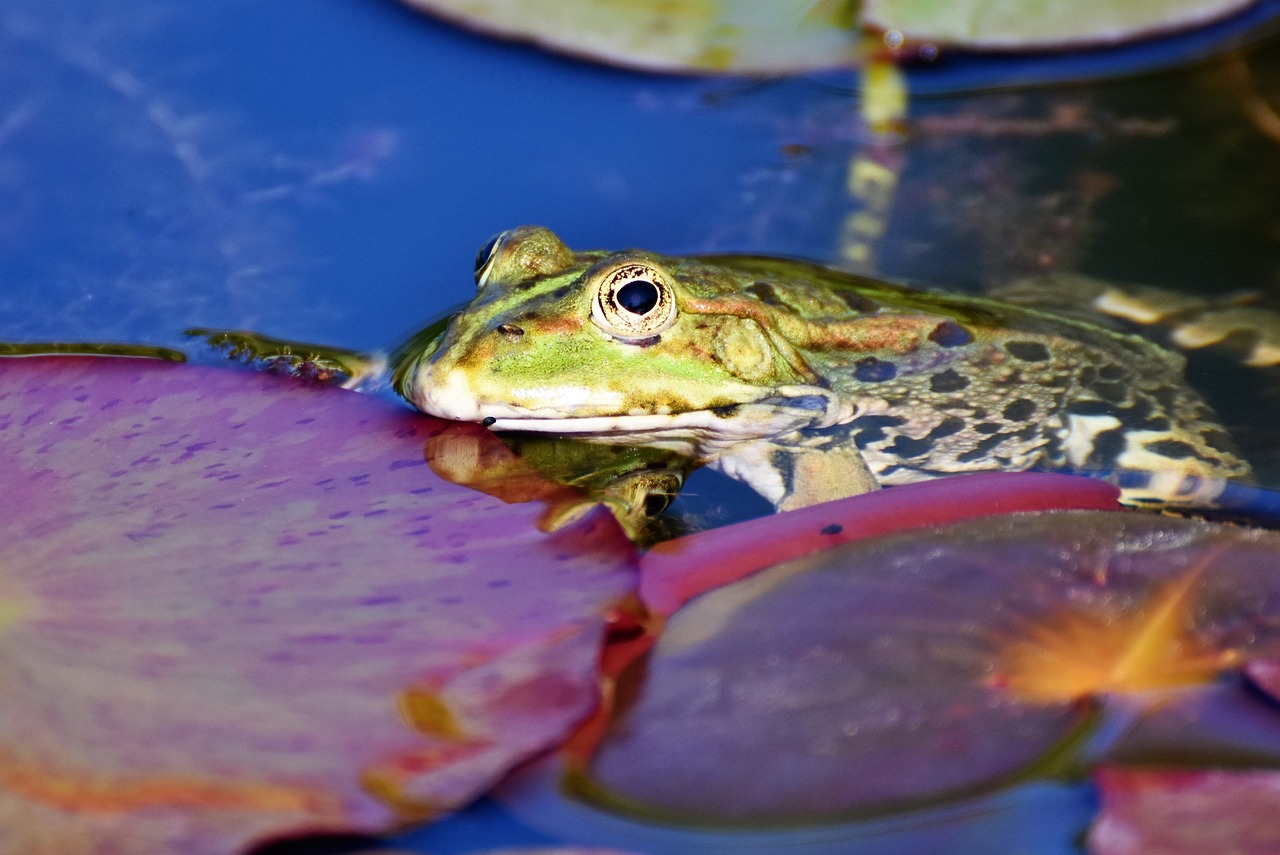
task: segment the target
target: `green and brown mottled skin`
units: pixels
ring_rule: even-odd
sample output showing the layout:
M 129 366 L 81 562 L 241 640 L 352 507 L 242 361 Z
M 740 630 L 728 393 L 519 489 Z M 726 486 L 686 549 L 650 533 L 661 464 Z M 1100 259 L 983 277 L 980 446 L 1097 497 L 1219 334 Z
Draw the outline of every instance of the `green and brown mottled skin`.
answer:
M 525 227 L 505 233 L 483 250 L 477 266 L 478 295 L 433 341 L 400 353 L 393 367 L 398 390 L 420 410 L 447 418 L 482 422 L 498 430 L 545 431 L 618 444 L 632 443 L 677 450 L 738 478 L 783 509 L 959 472 L 1040 468 L 1110 473 L 1133 504 L 1193 505 L 1210 503 L 1225 481 L 1250 475 L 1207 403 L 1185 384 L 1181 357 L 1151 342 L 1095 324 L 980 297 L 922 292 L 794 261 L 743 256 L 680 258 L 639 251 L 573 253 L 546 228 Z

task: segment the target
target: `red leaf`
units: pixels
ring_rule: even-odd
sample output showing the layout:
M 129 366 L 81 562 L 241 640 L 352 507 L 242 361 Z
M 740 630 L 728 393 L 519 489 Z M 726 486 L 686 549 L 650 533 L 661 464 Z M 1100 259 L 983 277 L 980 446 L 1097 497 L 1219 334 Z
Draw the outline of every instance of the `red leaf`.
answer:
M 745 577 L 767 567 L 856 540 L 916 528 L 993 515 L 1044 510 L 1119 510 L 1117 488 L 1095 479 L 1050 473 L 982 473 L 893 488 L 720 528 L 656 545 L 642 560 L 641 597 L 652 611 L 668 615 L 695 595 Z

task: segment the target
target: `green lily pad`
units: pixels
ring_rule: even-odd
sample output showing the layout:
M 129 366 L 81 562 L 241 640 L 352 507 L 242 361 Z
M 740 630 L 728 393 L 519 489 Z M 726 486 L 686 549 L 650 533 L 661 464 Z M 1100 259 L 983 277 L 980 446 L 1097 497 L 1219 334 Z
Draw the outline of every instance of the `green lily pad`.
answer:
M 608 804 L 654 817 L 712 823 L 811 822 L 914 807 L 1007 785 L 1061 754 L 1089 719 L 1087 698 L 1199 686 L 1255 657 L 1275 657 L 1280 640 L 1280 534 L 1131 513 L 1063 512 L 997 517 L 850 543 L 771 568 L 750 579 L 703 594 L 673 615 L 646 665 L 618 695 L 626 699 L 582 775 L 581 786 Z
M 1121 2 L 1065 0 L 864 0 L 862 12 L 864 25 L 903 34 L 909 40 L 942 43 L 976 49 L 1031 50 L 1115 44 L 1154 35 L 1197 27 L 1242 11 L 1257 0 L 1125 0 Z
M 854 64 L 857 41 L 851 14 L 842 0 L 585 0 L 406 0 L 411 6 L 484 33 L 532 43 L 545 48 L 623 66 L 654 71 L 779 74 Z
M 634 587 L 632 548 L 607 513 L 594 513 L 551 535 L 536 528 L 537 505 L 509 505 L 440 480 L 423 462 L 423 445 L 443 424 L 370 397 L 263 376 L 128 359 L 47 358 L 0 360 L 0 479 L 9 497 L 0 536 L 0 852 L 224 854 L 272 836 L 314 831 L 379 832 L 465 804 L 528 755 L 557 744 L 598 701 L 596 666 L 608 611 Z

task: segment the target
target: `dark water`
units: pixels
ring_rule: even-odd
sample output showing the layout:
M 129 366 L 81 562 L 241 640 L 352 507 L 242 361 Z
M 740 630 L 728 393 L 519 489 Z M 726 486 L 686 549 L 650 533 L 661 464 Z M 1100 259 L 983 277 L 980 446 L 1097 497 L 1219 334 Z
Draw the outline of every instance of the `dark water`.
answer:
M 846 188 L 851 161 L 866 147 L 846 74 L 773 82 L 664 78 L 593 67 L 466 35 L 379 0 L 312 0 L 305 7 L 263 0 L 195 4 L 152 0 L 111 4 L 8 0 L 0 10 L 0 338 L 172 342 L 184 326 L 249 327 L 280 336 L 355 348 L 386 347 L 472 292 L 471 258 L 490 234 L 524 222 L 551 225 L 574 248 L 641 246 L 670 253 L 736 251 L 785 254 L 839 263 L 849 256 L 849 220 L 863 209 Z M 974 62 L 920 73 L 921 90 L 955 90 L 975 80 L 988 88 L 923 96 L 913 102 L 911 133 L 891 150 L 900 178 L 869 268 L 885 276 L 974 292 L 1027 274 L 1066 271 L 1202 294 L 1257 293 L 1259 306 L 1280 306 L 1280 41 L 1271 37 L 1215 58 L 1204 44 L 1180 54 L 1145 45 L 1126 71 L 1172 65 L 1156 72 L 1070 83 L 1071 69 L 1125 68 L 1091 55 L 1048 66 L 1058 83 L 1033 90 L 996 88 L 1009 75 Z M 950 852 L 1072 852 L 1094 805 L 1086 788 L 1022 790 L 943 818 L 923 832 L 903 823 L 841 834 L 755 839 L 753 851 L 909 852 L 944 843 Z M 521 791 L 541 807 L 543 826 L 493 804 L 401 844 L 440 853 L 466 851 L 487 835 L 497 844 L 557 840 L 567 832 L 556 811 L 571 811 L 602 842 L 656 852 L 712 851 L 748 845 L 641 828 Z M 1280 485 L 1280 368 L 1246 369 L 1226 352 L 1194 356 L 1190 368 L 1268 484 Z M 716 476 L 694 476 L 692 493 L 713 493 Z

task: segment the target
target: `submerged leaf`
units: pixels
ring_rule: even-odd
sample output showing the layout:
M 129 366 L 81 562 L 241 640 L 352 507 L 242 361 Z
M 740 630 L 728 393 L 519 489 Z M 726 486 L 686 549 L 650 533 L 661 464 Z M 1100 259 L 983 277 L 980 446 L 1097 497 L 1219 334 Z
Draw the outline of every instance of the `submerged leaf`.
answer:
M 863 0 L 863 23 L 887 31 L 894 30 L 913 40 L 952 44 L 969 48 L 1023 50 L 1120 43 L 1156 34 L 1193 28 L 1244 10 L 1257 0 L 1086 0 L 895 0 Z
M 12 499 L 0 527 L 0 849 L 7 852 L 226 853 L 266 836 L 308 830 L 384 830 L 392 824 L 457 806 L 475 796 L 514 763 L 557 742 L 596 703 L 596 664 L 607 610 L 632 587 L 630 546 L 609 518 L 600 513 L 551 536 L 536 531 L 537 506 L 508 506 L 439 480 L 423 463 L 423 443 L 439 423 L 366 397 L 262 376 L 126 360 L 53 358 L 0 361 L 0 479 Z
M 797 822 L 914 806 L 1001 785 L 1047 761 L 1086 719 L 1080 696 L 1169 684 L 1168 674 L 1206 679 L 1239 659 L 1280 653 L 1280 627 L 1270 616 L 1280 612 L 1280 534 L 1132 513 L 1065 512 L 996 517 L 852 543 L 774 567 L 752 578 L 705 594 L 675 613 L 630 692 L 635 699 L 618 713 L 586 771 L 582 786 L 612 804 L 669 818 L 723 822 Z M 1054 674 L 1093 667 L 1095 648 L 1043 642 L 1047 638 L 1080 639 L 1062 626 L 1105 627 L 1111 638 L 1104 673 L 1123 672 L 1127 680 L 1046 681 L 1044 691 L 1016 668 L 1027 663 Z M 1039 647 L 1033 661 L 1010 654 L 1026 645 Z M 1167 654 L 1161 646 L 1172 638 L 1180 642 Z
M 852 10 L 845 0 L 601 0 L 405 0 L 414 7 L 480 31 L 610 63 L 647 70 L 685 72 L 785 73 L 852 65 L 856 43 Z

